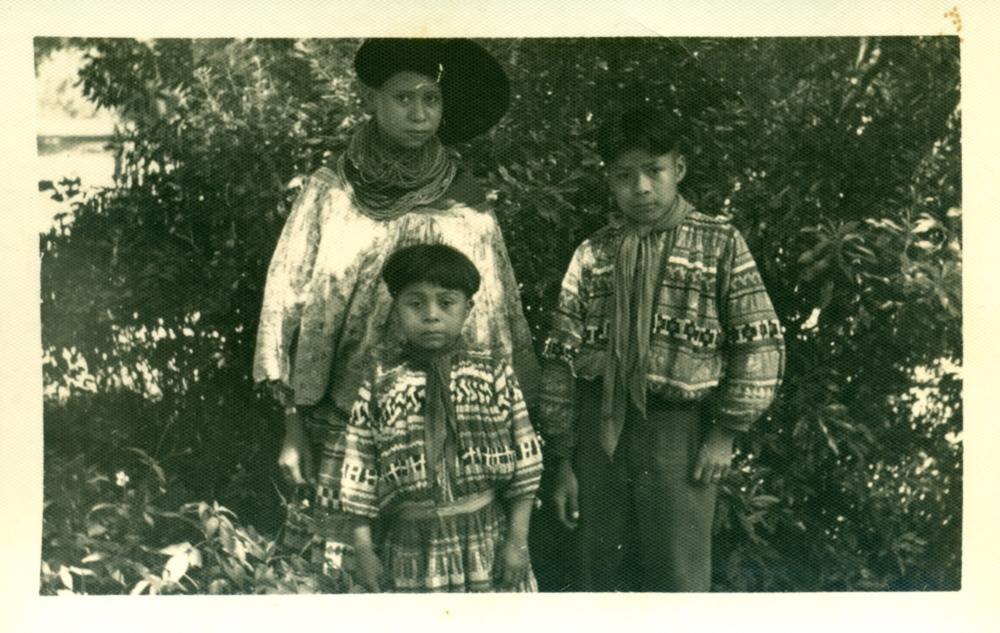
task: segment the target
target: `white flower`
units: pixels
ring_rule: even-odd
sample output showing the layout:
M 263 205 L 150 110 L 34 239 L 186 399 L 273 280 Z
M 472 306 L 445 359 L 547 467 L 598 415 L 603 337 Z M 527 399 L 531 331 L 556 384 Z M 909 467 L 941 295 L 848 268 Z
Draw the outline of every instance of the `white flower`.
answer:
M 116 474 L 116 485 L 120 487 L 125 487 L 129 481 L 128 475 L 123 471 L 118 471 Z

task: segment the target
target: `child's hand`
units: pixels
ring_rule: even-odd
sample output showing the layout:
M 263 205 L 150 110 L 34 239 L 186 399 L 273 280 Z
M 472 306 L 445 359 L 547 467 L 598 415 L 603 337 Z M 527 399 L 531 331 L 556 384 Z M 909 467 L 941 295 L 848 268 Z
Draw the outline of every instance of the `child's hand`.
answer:
M 292 400 L 292 391 L 279 380 L 270 380 L 265 383 L 264 389 L 273 400 L 283 406 L 287 406 L 291 404 Z
M 572 530 L 576 528 L 579 517 L 578 502 L 578 482 L 569 460 L 561 459 L 559 466 L 556 483 L 553 492 L 553 499 L 558 518 L 568 529 Z
M 297 485 L 312 483 L 313 477 L 313 469 L 311 452 L 303 423 L 296 413 L 289 413 L 286 418 L 286 430 L 283 443 L 278 460 L 280 470 L 288 482 Z
M 371 545 L 358 545 L 355 550 L 356 580 L 370 592 L 381 592 L 380 579 L 382 575 L 382 569 L 381 564 Z
M 512 539 L 506 541 L 502 546 L 499 559 L 500 573 L 500 588 L 513 590 L 527 584 L 530 570 L 530 562 L 527 542 L 520 539 Z
M 723 427 L 713 426 L 709 432 L 699 453 L 693 473 L 693 481 L 706 484 L 719 482 L 729 470 L 731 464 L 733 452 L 733 443 L 735 432 Z

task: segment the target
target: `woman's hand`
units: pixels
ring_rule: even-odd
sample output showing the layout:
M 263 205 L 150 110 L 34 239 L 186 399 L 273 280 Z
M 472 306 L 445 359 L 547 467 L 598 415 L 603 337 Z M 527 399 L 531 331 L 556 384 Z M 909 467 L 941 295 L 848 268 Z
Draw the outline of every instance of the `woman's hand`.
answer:
M 728 473 L 732 461 L 735 432 L 713 424 L 700 450 L 692 476 L 695 482 L 699 482 L 704 484 L 717 483 Z
M 296 485 L 311 484 L 314 476 L 311 451 L 304 423 L 296 412 L 292 411 L 286 414 L 284 440 L 279 455 L 278 462 L 282 474 L 289 483 Z
M 509 539 L 502 545 L 498 562 L 500 567 L 499 582 L 501 588 L 514 590 L 527 584 L 530 571 L 530 563 L 528 546 L 526 540 L 520 539 Z

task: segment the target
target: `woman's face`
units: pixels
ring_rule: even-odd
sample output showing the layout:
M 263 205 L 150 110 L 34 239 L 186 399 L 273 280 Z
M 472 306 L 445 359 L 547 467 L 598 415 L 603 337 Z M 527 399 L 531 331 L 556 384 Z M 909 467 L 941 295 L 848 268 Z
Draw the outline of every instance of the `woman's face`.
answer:
M 373 91 L 374 116 L 379 128 L 387 138 L 405 148 L 419 148 L 436 133 L 441 122 L 443 111 L 443 101 L 440 85 L 425 75 L 409 71 L 403 71 L 392 76 L 379 88 Z

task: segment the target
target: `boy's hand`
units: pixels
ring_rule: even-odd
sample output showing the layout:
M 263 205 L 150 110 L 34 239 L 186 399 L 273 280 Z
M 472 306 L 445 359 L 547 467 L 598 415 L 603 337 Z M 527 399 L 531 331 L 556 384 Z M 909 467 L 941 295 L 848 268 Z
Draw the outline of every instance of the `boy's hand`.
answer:
M 499 557 L 500 569 L 500 586 L 504 589 L 515 589 L 527 583 L 530 566 L 528 545 L 526 541 L 518 539 L 510 539 L 503 544 Z
M 380 581 L 382 571 L 381 564 L 371 545 L 367 544 L 358 544 L 355 548 L 356 580 L 370 592 L 381 592 Z
M 553 492 L 553 499 L 558 518 L 568 529 L 572 530 L 576 528 L 579 517 L 578 500 L 578 482 L 571 465 L 569 459 L 562 459 L 558 467 L 557 480 Z
M 729 470 L 733 454 L 733 443 L 735 432 L 725 428 L 713 425 L 700 449 L 693 473 L 693 481 L 705 484 L 720 482 Z
M 284 441 L 280 451 L 278 461 L 282 474 L 289 483 L 297 485 L 312 483 L 313 473 L 312 456 L 304 425 L 298 414 L 293 412 L 286 415 Z

